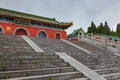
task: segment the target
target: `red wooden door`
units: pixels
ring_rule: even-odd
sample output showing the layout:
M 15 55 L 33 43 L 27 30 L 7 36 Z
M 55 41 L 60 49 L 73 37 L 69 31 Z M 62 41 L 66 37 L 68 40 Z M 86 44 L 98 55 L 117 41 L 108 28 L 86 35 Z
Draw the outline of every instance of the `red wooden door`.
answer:
M 56 39 L 61 39 L 61 37 L 59 33 L 56 34 Z
M 15 35 L 27 35 L 27 32 L 25 30 L 21 29 L 20 29 L 16 31 Z

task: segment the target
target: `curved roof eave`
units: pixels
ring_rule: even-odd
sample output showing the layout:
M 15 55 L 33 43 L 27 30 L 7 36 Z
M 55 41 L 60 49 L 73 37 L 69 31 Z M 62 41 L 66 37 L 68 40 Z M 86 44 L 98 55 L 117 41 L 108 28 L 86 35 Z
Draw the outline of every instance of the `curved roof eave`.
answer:
M 3 15 L 9 15 L 9 16 L 22 18 L 32 20 L 45 23 L 47 24 L 51 23 L 49 24 L 54 24 L 59 26 L 67 28 L 73 25 L 73 23 L 72 22 L 68 23 L 59 22 L 54 19 L 56 18 L 51 19 L 53 18 L 48 18 L 35 15 L 24 13 L 11 10 L 4 9 L 0 8 L 0 14 Z

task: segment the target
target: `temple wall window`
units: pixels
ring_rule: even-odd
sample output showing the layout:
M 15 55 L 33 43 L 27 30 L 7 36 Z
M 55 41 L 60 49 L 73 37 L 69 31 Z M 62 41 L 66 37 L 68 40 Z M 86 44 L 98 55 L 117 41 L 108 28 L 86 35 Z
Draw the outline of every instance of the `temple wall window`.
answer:
M 10 22 L 13 23 L 14 22 L 14 18 L 8 17 L 4 17 L 0 15 L 0 21 Z

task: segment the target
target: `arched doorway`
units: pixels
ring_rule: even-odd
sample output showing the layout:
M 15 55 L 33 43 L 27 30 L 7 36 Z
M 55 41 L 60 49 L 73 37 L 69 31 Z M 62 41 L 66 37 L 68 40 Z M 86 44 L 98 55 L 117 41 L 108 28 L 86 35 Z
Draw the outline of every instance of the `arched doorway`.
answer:
M 15 33 L 15 35 L 27 35 L 27 32 L 23 29 L 18 29 Z
M 61 39 L 61 37 L 59 33 L 56 34 L 56 39 Z
M 0 34 L 3 34 L 3 31 L 1 27 L 0 28 Z
M 39 32 L 38 37 L 41 38 L 46 38 L 47 36 L 45 32 L 44 31 L 40 31 L 42 32 Z

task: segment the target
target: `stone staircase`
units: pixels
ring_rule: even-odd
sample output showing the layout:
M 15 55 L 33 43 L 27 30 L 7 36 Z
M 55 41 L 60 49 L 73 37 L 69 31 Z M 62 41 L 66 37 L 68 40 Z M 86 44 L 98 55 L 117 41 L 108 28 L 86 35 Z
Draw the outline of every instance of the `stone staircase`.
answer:
M 55 80 L 90 80 L 90 79 L 80 72 L 79 73 L 76 69 L 66 62 L 58 57 L 55 53 L 56 52 L 64 52 L 66 53 L 92 70 L 96 72 L 100 75 L 104 77 L 108 80 L 119 80 L 120 78 L 120 57 L 110 54 L 91 46 L 92 45 L 88 45 L 85 43 L 73 43 L 87 50 L 91 51 L 91 53 L 88 53 L 80 49 L 74 47 L 66 43 L 61 40 L 57 40 L 38 38 L 33 38 L 29 37 L 32 41 L 40 47 L 44 52 L 37 52 L 28 45 L 21 36 L 9 35 L 0 35 L 0 79 L 5 80 L 3 79 L 16 80 L 48 80 L 51 78 L 55 78 Z
M 36 52 L 23 40 L 20 36 L 10 35 L 0 35 L 0 52 L 3 52 L 5 54 L 6 52 L 6 54 L 20 52 Z
M 78 72 L 75 68 L 71 66 L 63 60 L 58 57 L 55 53 L 50 53 L 52 54 L 45 52 L 36 52 L 20 37 L 22 36 L 8 35 L 0 35 L 0 68 L 0 80 L 50 80 L 52 78 L 56 80 L 68 80 L 72 79 L 85 77 L 82 73 Z M 44 47 L 43 45 L 42 47 Z
M 92 52 L 93 53 L 98 55 L 96 56 L 97 55 L 93 56 L 93 54 L 90 58 L 90 56 L 83 57 L 82 55 L 82 57 L 79 55 L 73 55 L 75 54 L 71 55 L 73 57 L 84 64 L 85 65 L 87 66 L 96 72 L 100 75 L 104 77 L 108 80 L 119 80 L 120 79 L 119 75 L 120 77 L 120 61 L 119 63 L 120 57 L 113 55 L 109 53 L 104 53 L 106 52 L 102 53 L 103 52 L 94 53 L 95 51 L 93 50 L 96 50 L 101 51 L 97 48 L 95 48 L 91 49 L 91 46 L 88 45 L 86 49 L 86 42 L 84 46 L 84 41 L 82 44 L 82 41 L 79 45 L 79 42 L 72 42 L 75 44 L 79 46 L 82 46 L 83 45 L 85 49 L 89 50 L 90 48 Z
M 35 56 L 30 56 L 34 58 L 27 57 L 19 58 L 15 57 L 17 58 L 10 58 L 10 57 L 6 59 L 5 58 L 1 58 L 0 69 L 0 79 L 3 79 L 8 77 L 9 78 L 14 80 L 18 79 L 16 80 L 22 79 L 26 80 L 30 79 L 37 80 L 49 80 L 49 78 L 53 77 L 58 80 L 60 80 L 60 78 L 64 80 L 69 79 L 80 77 L 81 77 L 81 73 L 77 71 L 67 63 L 65 62 L 61 59 L 59 59 L 59 57 L 55 55 L 45 55 L 41 54 L 43 55 L 38 55 L 41 57 Z M 34 52 L 33 54 L 35 54 Z
M 86 46 L 83 46 L 84 49 L 89 50 L 90 50 L 92 54 L 87 53 L 68 44 L 60 40 L 56 40 L 42 39 L 30 38 L 39 46 L 47 53 L 53 53 L 53 51 L 58 52 L 64 52 L 71 56 L 82 63 L 88 67 L 102 76 L 103 76 L 108 80 L 118 80 L 120 79 L 119 76 L 120 70 L 119 72 L 120 64 L 120 57 L 117 56 L 109 53 L 104 52 L 106 51 L 100 50 L 100 49 L 96 47 L 92 47 L 92 46 L 85 43 L 81 43 L 79 44 L 78 42 L 73 44 L 76 44 L 81 47 L 83 47 L 79 45 L 81 44 Z M 42 44 L 43 43 L 45 44 Z

